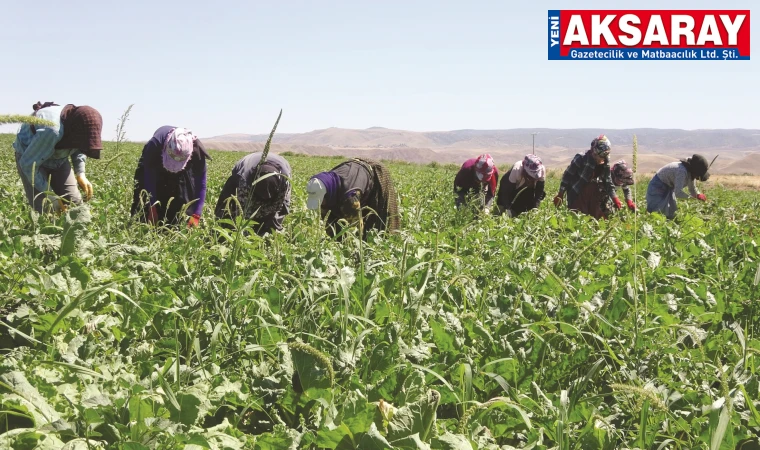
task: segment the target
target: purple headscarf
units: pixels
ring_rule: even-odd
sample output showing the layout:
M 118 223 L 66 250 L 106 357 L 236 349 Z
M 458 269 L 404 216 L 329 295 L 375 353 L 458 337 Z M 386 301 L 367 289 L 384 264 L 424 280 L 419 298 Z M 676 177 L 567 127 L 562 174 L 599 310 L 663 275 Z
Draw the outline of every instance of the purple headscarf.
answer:
M 327 191 L 323 200 L 322 203 L 325 207 L 332 208 L 337 205 L 338 195 L 338 191 L 341 185 L 341 178 L 334 172 L 328 171 L 326 172 L 322 172 L 317 174 L 312 177 L 320 180 L 324 184 Z

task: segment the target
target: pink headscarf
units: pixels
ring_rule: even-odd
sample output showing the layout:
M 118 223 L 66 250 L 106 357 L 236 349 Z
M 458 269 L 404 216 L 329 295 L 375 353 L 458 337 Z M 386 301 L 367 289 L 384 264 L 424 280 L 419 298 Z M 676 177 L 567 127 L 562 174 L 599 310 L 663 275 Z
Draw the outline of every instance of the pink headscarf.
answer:
M 185 167 L 188 161 L 191 159 L 194 146 L 194 142 L 197 138 L 190 130 L 183 128 L 174 128 L 168 135 L 165 142 L 163 150 L 163 167 L 170 172 L 176 173 L 182 171 Z
M 541 159 L 536 155 L 531 154 L 527 154 L 524 158 L 522 164 L 523 171 L 533 180 L 543 180 L 545 177 L 545 168 L 543 164 Z

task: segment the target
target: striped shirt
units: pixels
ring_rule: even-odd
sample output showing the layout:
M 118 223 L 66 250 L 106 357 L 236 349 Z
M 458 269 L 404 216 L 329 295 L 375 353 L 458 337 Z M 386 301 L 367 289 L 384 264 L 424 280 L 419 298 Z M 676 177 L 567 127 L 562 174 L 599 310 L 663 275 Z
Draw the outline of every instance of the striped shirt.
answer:
M 626 201 L 631 200 L 632 202 L 633 198 L 632 193 L 630 187 L 631 186 L 622 186 L 623 194 L 624 192 L 624 197 Z
M 59 169 L 70 157 L 72 167 L 76 174 L 84 173 L 86 156 L 79 149 L 55 149 L 55 145 L 63 138 L 64 130 L 60 118 L 63 106 L 52 106 L 37 110 L 36 117 L 52 122 L 54 126 L 35 126 L 36 133 L 32 132 L 30 125 L 24 123 L 20 129 L 13 144 L 15 151 L 19 157 L 19 163 L 22 173 L 38 192 L 44 192 L 49 190 L 48 181 L 39 169 L 43 167 L 52 170 Z

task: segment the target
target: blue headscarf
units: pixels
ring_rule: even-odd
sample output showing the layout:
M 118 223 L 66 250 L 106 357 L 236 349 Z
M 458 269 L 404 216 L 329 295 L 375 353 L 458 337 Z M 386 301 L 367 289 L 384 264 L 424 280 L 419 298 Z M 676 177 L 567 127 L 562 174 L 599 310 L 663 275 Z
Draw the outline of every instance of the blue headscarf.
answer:
M 324 185 L 326 189 L 326 193 L 322 203 L 326 208 L 334 208 L 338 203 L 338 194 L 341 184 L 341 179 L 335 172 L 330 171 L 326 172 L 322 172 L 317 174 L 312 177 L 321 181 Z

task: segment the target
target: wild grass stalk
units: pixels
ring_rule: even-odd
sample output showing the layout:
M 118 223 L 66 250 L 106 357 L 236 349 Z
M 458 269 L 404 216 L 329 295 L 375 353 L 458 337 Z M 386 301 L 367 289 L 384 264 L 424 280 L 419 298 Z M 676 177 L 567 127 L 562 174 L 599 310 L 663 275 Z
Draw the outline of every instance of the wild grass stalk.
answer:
M 638 239 L 638 211 L 634 211 L 633 244 L 633 279 L 634 301 L 634 343 L 638 347 L 639 329 L 639 298 L 637 278 L 638 278 Z M 634 203 L 638 205 L 636 178 L 638 161 L 638 148 L 637 137 L 634 133 L 633 140 L 632 163 L 632 169 L 634 174 L 633 179 L 634 183 L 633 188 Z M 647 328 L 648 318 L 647 306 L 645 300 L 645 328 Z
M 55 124 L 49 121 L 32 116 L 28 115 L 0 115 L 0 125 L 13 124 L 27 124 L 37 126 L 54 126 Z

